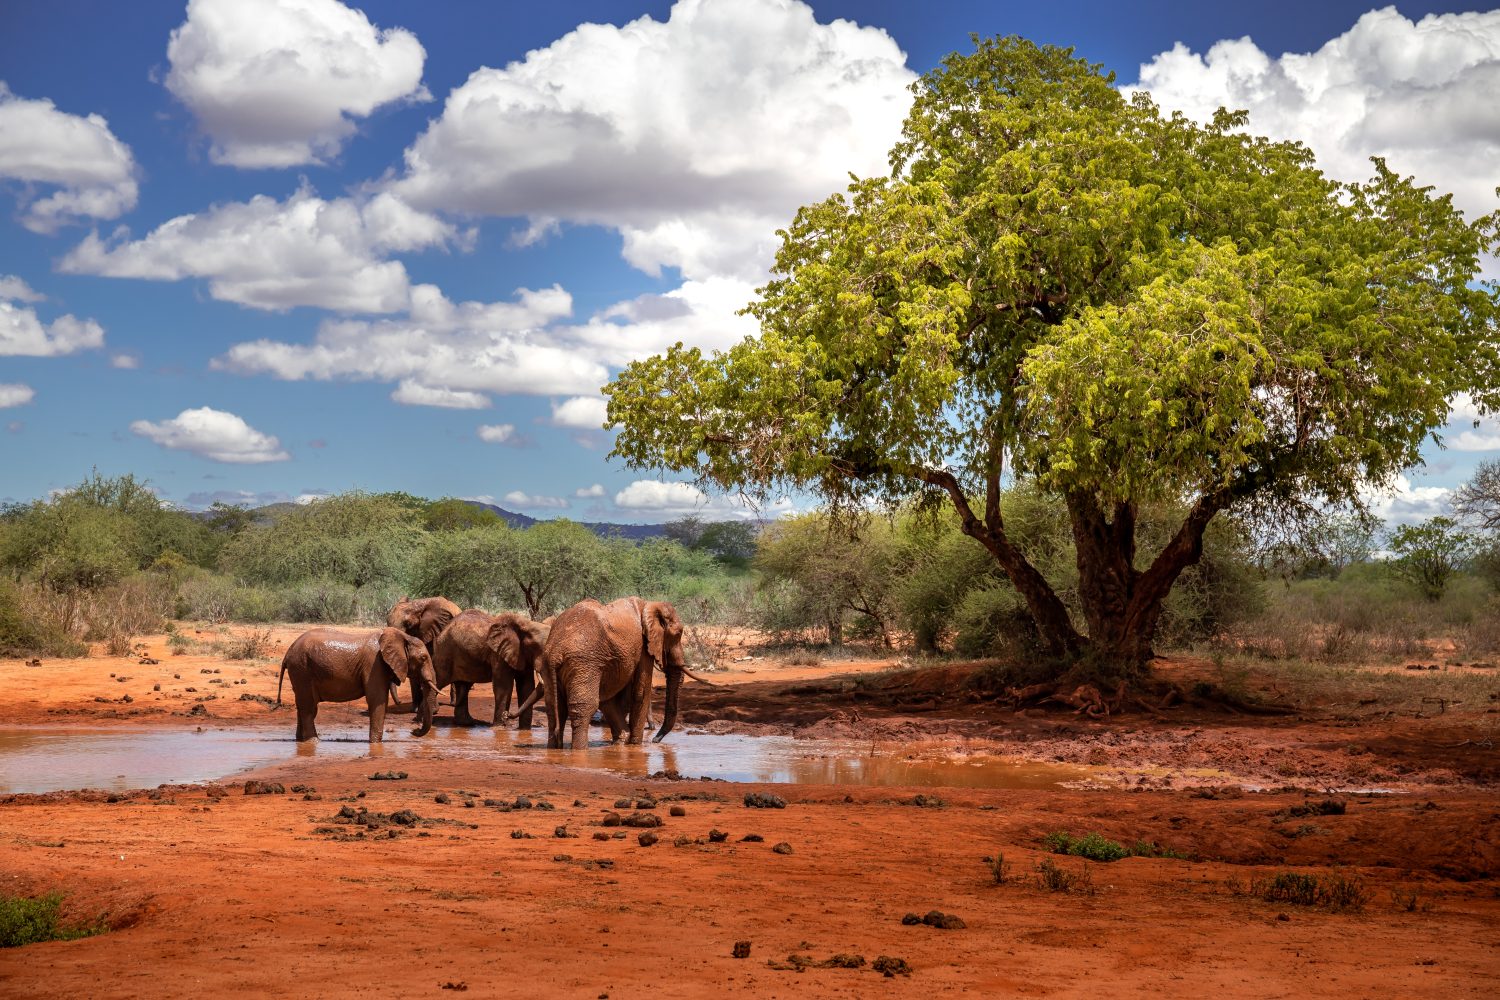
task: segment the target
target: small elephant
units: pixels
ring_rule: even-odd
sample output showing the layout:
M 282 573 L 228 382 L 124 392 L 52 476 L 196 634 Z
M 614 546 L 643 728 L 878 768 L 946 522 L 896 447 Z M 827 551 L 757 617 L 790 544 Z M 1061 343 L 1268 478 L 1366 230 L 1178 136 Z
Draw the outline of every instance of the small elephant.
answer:
M 414 599 L 404 596 L 388 611 L 386 626 L 397 628 L 418 639 L 425 645 L 429 654 L 434 653 L 436 641 L 442 632 L 460 612 L 460 608 L 453 602 L 442 596 Z M 414 683 L 411 688 L 411 701 L 414 710 L 419 699 L 419 693 Z M 399 706 L 399 698 L 397 711 L 406 711 L 405 706 Z
M 458 615 L 438 637 L 433 658 L 439 688 L 453 684 L 454 722 L 466 726 L 476 724 L 468 708 L 469 689 L 476 683 L 492 683 L 494 690 L 494 725 L 499 726 L 510 719 L 512 688 L 522 701 L 518 726 L 522 731 L 531 729 L 536 673 L 544 671 L 544 652 L 549 630 L 546 626 L 512 613 L 490 615 L 478 609 L 469 609 Z
M 369 714 L 369 742 L 382 742 L 388 694 L 392 688 L 410 680 L 421 692 L 418 727 L 411 734 L 424 737 L 430 730 L 438 696 L 435 672 L 430 654 L 422 643 L 397 628 L 388 627 L 374 632 L 355 632 L 321 628 L 308 630 L 292 642 L 284 655 L 278 685 L 277 705 L 281 704 L 282 680 L 290 676 L 298 715 L 296 738 L 299 742 L 318 738 L 315 723 L 319 702 L 348 702 L 364 696 Z
M 571 726 L 570 748 L 588 747 L 588 730 L 593 713 L 601 708 L 617 742 L 623 728 L 628 729 L 627 743 L 640 744 L 650 703 L 653 670 L 661 668 L 668 679 L 662 727 L 652 739 L 658 743 L 674 727 L 678 709 L 678 697 L 687 665 L 682 647 L 683 626 L 671 604 L 629 597 L 604 605 L 590 598 L 562 612 L 552 626 L 545 652 L 549 747 L 562 748 L 565 727 Z

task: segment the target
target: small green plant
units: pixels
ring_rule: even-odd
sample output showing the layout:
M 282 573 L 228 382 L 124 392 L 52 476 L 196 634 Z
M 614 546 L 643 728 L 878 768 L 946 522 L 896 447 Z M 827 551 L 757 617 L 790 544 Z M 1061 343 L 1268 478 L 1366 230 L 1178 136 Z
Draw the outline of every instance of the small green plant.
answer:
M 187 636 L 179 632 L 174 632 L 169 635 L 166 644 L 171 651 L 172 655 L 183 655 L 194 645 L 194 641 Z
M 1094 831 L 1081 837 L 1075 837 L 1065 832 L 1058 831 L 1044 836 L 1044 845 L 1051 853 L 1083 857 L 1095 861 L 1106 863 L 1116 861 L 1131 855 L 1131 851 L 1122 844 L 1104 837 Z
M 107 929 L 102 922 L 88 926 L 64 927 L 59 922 L 62 893 L 53 893 L 39 897 L 0 896 L 0 947 L 16 947 L 39 942 L 55 940 L 71 940 L 101 933 Z
M 1250 893 L 1266 901 L 1302 906 L 1320 906 L 1336 911 L 1362 911 L 1368 901 L 1368 893 L 1362 881 L 1339 874 L 1322 877 L 1316 875 L 1282 872 L 1267 879 L 1251 880 Z
M 1086 861 L 1079 873 L 1070 872 L 1048 859 L 1044 859 L 1037 867 L 1038 886 L 1046 891 L 1072 894 L 1093 895 L 1096 891 Z

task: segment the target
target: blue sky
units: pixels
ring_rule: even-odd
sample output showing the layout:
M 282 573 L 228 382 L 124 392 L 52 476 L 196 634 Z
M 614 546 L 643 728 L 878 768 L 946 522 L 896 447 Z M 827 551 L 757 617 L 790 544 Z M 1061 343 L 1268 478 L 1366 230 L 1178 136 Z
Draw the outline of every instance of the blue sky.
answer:
M 900 122 L 906 83 L 977 34 L 1013 33 L 1075 48 L 1173 108 L 1203 116 L 1222 103 L 1249 108 L 1257 131 L 1307 140 L 1331 173 L 1357 176 L 1372 152 L 1454 194 L 1469 212 L 1489 210 L 1500 175 L 1500 14 L 1444 5 L 1119 3 L 793 3 L 788 0 L 688 0 L 682 3 L 367 3 L 354 9 L 330 0 L 122 4 L 60 0 L 0 8 L 0 499 L 28 499 L 100 471 L 144 475 L 172 502 L 201 507 L 215 498 L 256 502 L 355 488 L 486 498 L 533 515 L 653 522 L 694 510 L 729 517 L 734 504 L 607 462 L 596 387 L 623 363 L 678 340 L 723 347 L 748 332 L 735 312 L 764 274 L 775 227 L 856 172 L 877 170 Z M 1461 418 L 1443 451 L 1376 502 L 1395 521 L 1433 514 L 1476 462 L 1500 451 L 1500 426 Z

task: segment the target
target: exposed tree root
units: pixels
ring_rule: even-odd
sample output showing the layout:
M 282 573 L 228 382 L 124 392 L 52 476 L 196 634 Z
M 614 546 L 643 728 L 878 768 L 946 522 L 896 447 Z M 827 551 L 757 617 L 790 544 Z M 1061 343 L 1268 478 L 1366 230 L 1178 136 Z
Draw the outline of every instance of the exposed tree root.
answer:
M 1018 707 L 1057 704 L 1068 706 L 1077 714 L 1092 718 L 1106 718 L 1133 709 L 1160 716 L 1166 709 L 1185 704 L 1200 708 L 1259 716 L 1283 716 L 1295 714 L 1298 709 L 1284 704 L 1247 702 L 1215 687 L 1205 690 L 1184 688 L 1177 684 L 1136 682 L 1140 690 L 1132 690 L 1132 683 L 1122 679 L 1111 693 L 1094 684 L 1064 677 L 1063 680 L 1009 688 L 999 700 Z

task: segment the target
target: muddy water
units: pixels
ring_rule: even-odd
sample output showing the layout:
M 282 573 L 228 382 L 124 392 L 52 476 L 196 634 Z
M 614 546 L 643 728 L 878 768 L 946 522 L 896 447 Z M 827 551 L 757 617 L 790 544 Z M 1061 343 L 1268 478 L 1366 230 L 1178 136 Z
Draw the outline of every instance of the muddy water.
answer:
M 979 753 L 953 753 L 950 748 L 919 752 L 901 744 L 677 733 L 661 744 L 638 748 L 597 743 L 585 751 L 548 751 L 541 728 L 530 733 L 484 729 L 438 729 L 422 740 L 392 733 L 383 745 L 370 749 L 361 730 L 325 732 L 320 742 L 297 744 L 286 736 L 245 729 L 207 729 L 194 732 L 168 729 L 92 730 L 41 728 L 0 728 L 0 794 L 86 788 L 117 790 L 215 779 L 301 757 L 355 757 L 437 759 L 547 760 L 568 767 L 600 768 L 635 777 L 669 769 L 694 778 L 704 776 L 733 781 L 783 783 L 1048 789 L 1089 779 L 1089 768 L 1021 762 Z

